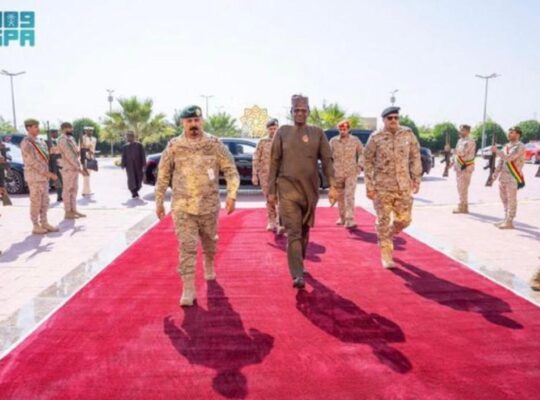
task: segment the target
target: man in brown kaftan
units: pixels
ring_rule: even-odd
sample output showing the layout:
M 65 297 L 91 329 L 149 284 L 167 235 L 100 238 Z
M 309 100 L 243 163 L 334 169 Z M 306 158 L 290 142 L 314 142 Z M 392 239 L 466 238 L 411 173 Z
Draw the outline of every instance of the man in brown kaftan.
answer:
M 324 132 L 318 127 L 307 125 L 306 123 L 309 112 L 308 98 L 298 95 L 293 95 L 291 112 L 295 125 L 287 125 L 280 127 L 275 136 L 272 144 L 269 179 L 269 202 L 276 204 L 276 193 L 279 197 L 279 213 L 287 232 L 288 238 L 288 262 L 293 281 L 293 287 L 301 289 L 305 287 L 303 275 L 304 267 L 303 262 L 309 240 L 309 230 L 314 224 L 315 210 L 318 200 L 318 192 L 320 185 L 317 161 L 321 160 L 324 172 L 330 184 L 329 200 L 333 204 L 336 200 L 337 195 L 335 187 L 333 166 L 330 146 Z

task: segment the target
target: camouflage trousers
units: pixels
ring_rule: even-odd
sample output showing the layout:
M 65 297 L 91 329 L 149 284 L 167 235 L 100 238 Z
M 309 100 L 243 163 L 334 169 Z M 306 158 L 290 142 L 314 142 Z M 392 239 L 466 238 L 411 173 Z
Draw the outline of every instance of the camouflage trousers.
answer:
M 413 198 L 410 190 L 406 191 L 394 191 L 390 192 L 378 191 L 373 202 L 377 217 L 376 223 L 379 245 L 382 249 L 393 251 L 393 236 L 397 234 L 407 227 L 411 222 L 411 217 Z
M 463 206 L 468 206 L 468 192 L 472 176 L 473 170 L 468 168 L 460 171 L 456 171 L 456 176 L 458 193 L 459 197 L 459 204 Z
M 33 225 L 37 225 L 41 224 L 48 223 L 47 217 L 47 213 L 49 204 L 49 184 L 48 180 L 43 182 L 29 182 L 28 184 L 30 195 L 30 214 L 31 220 Z
M 266 203 L 267 215 L 268 223 L 274 223 L 279 225 L 279 217 L 278 206 L 277 202 L 273 207 L 267 200 Z M 268 185 L 268 180 L 266 177 L 266 180 L 262 180 L 262 178 L 260 183 L 262 192 L 266 199 L 268 199 L 268 194 L 269 190 Z
M 205 258 L 213 261 L 216 252 L 217 236 L 217 228 L 218 214 L 214 213 L 199 215 L 194 215 L 182 212 L 173 212 L 173 218 L 175 225 L 175 230 L 179 245 L 179 259 L 178 272 L 181 277 L 194 274 L 196 265 L 197 249 L 198 243 L 200 238 Z
M 505 219 L 511 221 L 515 218 L 517 210 L 517 190 L 518 192 L 517 184 L 513 178 L 509 176 L 501 176 L 499 180 L 499 191 L 501 200 L 502 200 L 505 212 Z
M 357 175 L 352 176 L 342 177 L 336 177 L 337 200 L 339 212 L 341 220 L 345 223 L 354 223 L 355 195 L 357 183 Z
M 76 202 L 78 187 L 78 181 L 79 171 L 67 170 L 63 169 L 63 188 L 62 195 L 64 204 L 64 208 L 66 213 L 71 212 L 75 212 L 77 207 L 76 206 Z

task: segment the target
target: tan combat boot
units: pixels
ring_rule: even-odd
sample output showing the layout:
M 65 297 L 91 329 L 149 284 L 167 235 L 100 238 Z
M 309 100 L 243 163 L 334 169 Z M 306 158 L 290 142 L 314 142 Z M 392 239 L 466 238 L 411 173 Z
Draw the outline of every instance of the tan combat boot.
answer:
M 342 218 L 341 217 L 337 219 L 336 224 L 337 225 L 343 225 L 344 223 Z
M 381 262 L 383 267 L 387 269 L 391 269 L 395 267 L 395 265 L 392 258 L 392 250 L 387 248 L 382 248 L 381 251 Z
M 204 276 L 205 280 L 215 280 L 216 276 L 214 266 L 214 262 L 213 258 L 207 257 L 205 257 L 204 268 Z
M 85 218 L 86 216 L 86 215 L 77 211 L 74 211 L 75 216 L 79 218 Z
M 498 228 L 501 229 L 514 229 L 514 227 L 513 223 L 511 219 L 508 219 L 504 221 L 503 224 L 499 225 Z
M 183 285 L 183 290 L 181 298 L 179 303 L 181 307 L 188 306 L 193 306 L 194 302 L 196 298 L 195 279 L 195 274 L 191 274 L 182 277 Z
M 78 218 L 76 214 L 73 212 L 66 212 L 64 218 L 64 219 L 68 219 L 71 220 L 76 219 Z
M 345 228 L 349 229 L 353 229 L 357 227 L 357 224 L 353 221 L 347 221 L 345 224 Z
M 465 206 L 461 204 L 459 204 L 457 208 L 452 211 L 453 214 L 458 214 L 467 213 L 467 211 L 465 211 Z
M 279 236 L 283 235 L 285 232 L 285 228 L 284 226 L 278 225 L 277 227 L 276 234 Z
M 500 221 L 499 221 L 495 223 L 494 222 L 494 226 L 498 227 L 502 225 L 506 222 L 506 220 L 502 220 Z
M 42 228 L 46 229 L 49 232 L 58 232 L 59 230 L 59 228 L 51 225 L 47 222 L 41 224 Z
M 531 288 L 532 289 L 536 291 L 540 291 L 540 270 L 538 270 L 531 280 L 530 286 Z
M 276 229 L 275 224 L 276 223 L 270 222 L 269 222 L 266 227 L 266 230 L 269 231 L 274 231 Z
M 39 234 L 37 235 L 46 234 L 48 232 L 47 229 L 44 228 L 39 225 L 34 225 L 33 227 L 32 234 Z

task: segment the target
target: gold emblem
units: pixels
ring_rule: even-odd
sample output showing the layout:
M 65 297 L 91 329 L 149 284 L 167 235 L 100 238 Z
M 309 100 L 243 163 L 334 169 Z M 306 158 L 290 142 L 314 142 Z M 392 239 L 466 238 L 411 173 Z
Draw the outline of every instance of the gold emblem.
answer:
M 240 119 L 243 125 L 243 130 L 248 132 L 249 136 L 254 137 L 263 137 L 266 133 L 266 123 L 270 117 L 266 108 L 261 108 L 256 105 L 250 108 L 245 108 L 244 113 Z
M 308 135 L 306 134 L 305 133 L 302 137 L 302 140 L 306 143 L 310 142 L 309 141 Z

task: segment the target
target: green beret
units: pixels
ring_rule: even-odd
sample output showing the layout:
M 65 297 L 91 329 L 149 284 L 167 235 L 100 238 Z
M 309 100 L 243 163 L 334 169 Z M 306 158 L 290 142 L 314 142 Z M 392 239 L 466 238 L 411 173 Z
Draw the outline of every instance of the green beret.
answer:
M 39 125 L 39 121 L 35 119 L 31 118 L 30 119 L 26 119 L 24 122 L 24 126 L 27 127 L 35 125 Z
M 392 114 L 398 113 L 399 115 L 400 107 L 394 106 L 389 107 L 385 108 L 381 114 L 382 118 L 384 118 L 389 115 Z
M 202 117 L 202 111 L 200 107 L 195 105 L 191 105 L 183 109 L 179 117 L 183 119 L 188 118 L 197 118 Z

